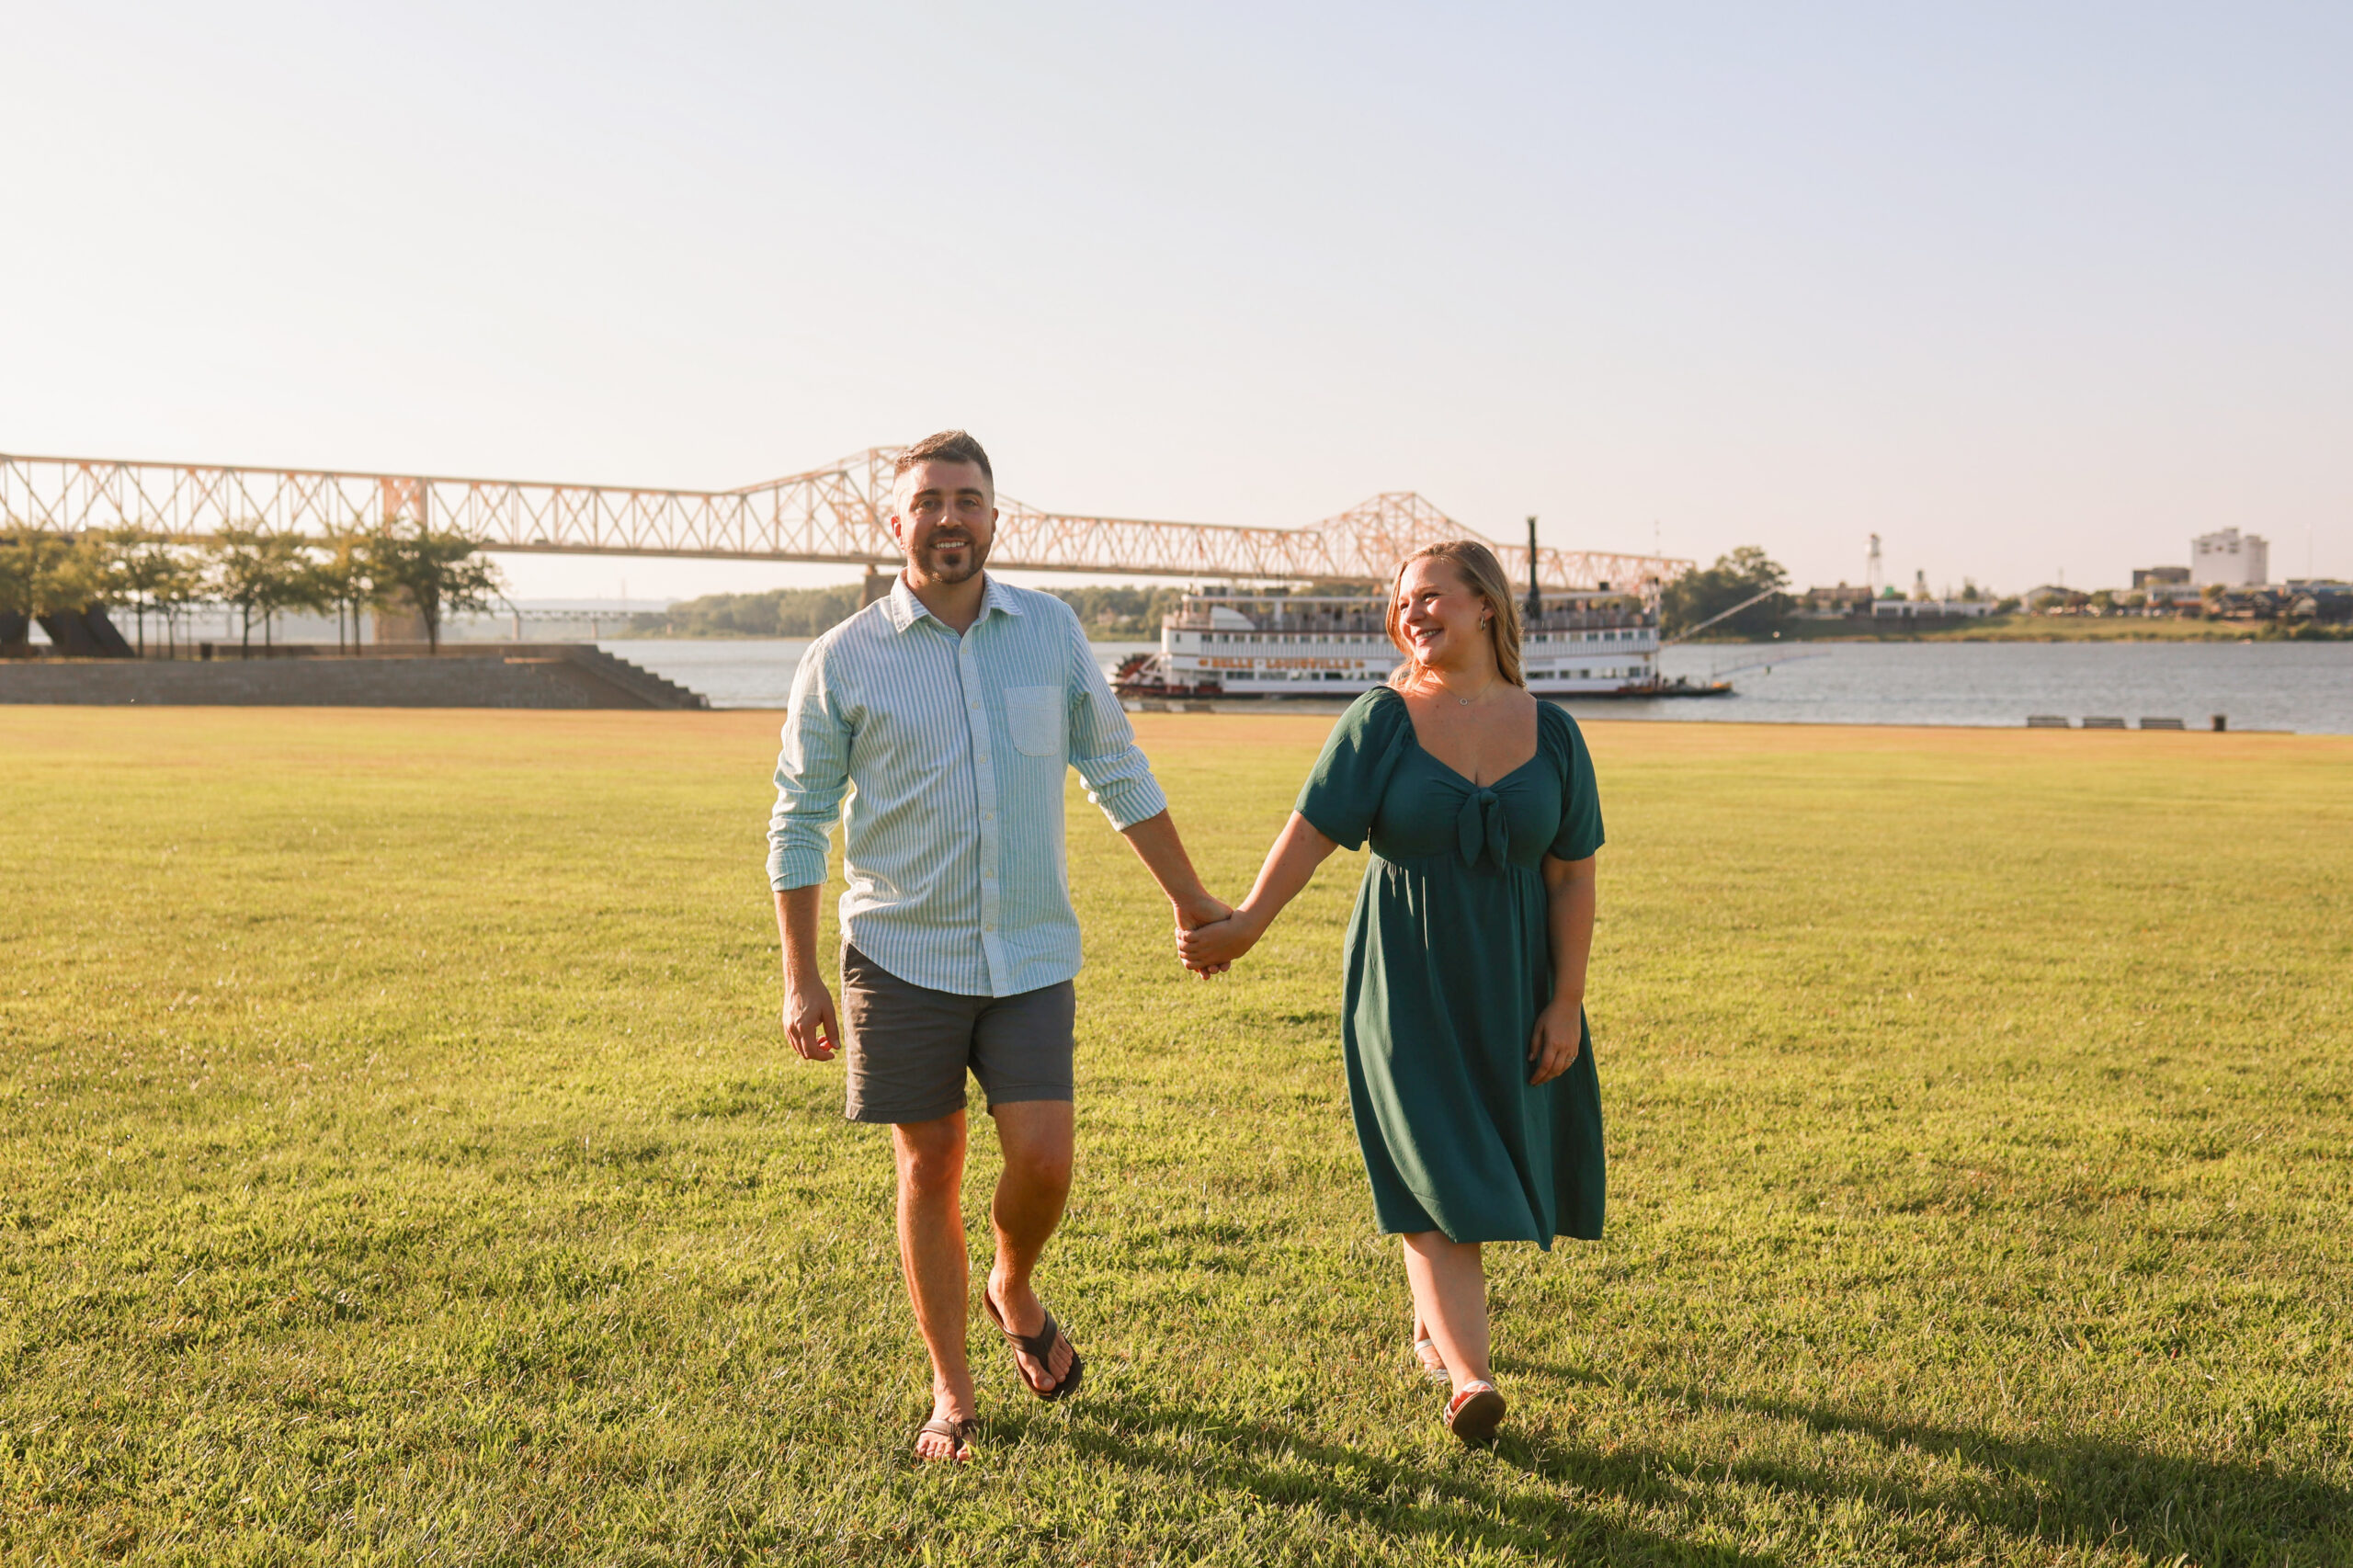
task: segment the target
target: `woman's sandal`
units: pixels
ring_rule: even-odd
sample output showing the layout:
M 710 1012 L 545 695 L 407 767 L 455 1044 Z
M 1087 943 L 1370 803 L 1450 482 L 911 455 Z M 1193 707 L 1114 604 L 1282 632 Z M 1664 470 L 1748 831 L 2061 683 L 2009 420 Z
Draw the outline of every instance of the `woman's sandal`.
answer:
M 1449 1427 L 1466 1446 L 1482 1447 L 1491 1443 L 1506 1409 L 1506 1401 L 1491 1382 L 1474 1379 L 1451 1396 L 1446 1407 L 1444 1419 Z
M 1438 1382 L 1450 1382 L 1450 1376 L 1433 1339 L 1425 1336 L 1413 1341 L 1412 1351 L 1422 1374 L 1428 1380 Z M 1423 1355 L 1426 1350 L 1435 1353 L 1435 1360 Z
M 917 1443 L 926 1436 L 938 1436 L 947 1439 L 950 1449 L 944 1461 L 915 1453 L 919 1462 L 964 1462 L 972 1457 L 969 1438 L 979 1424 L 976 1417 L 935 1417 L 921 1425 L 917 1434 Z
M 1018 1353 L 1016 1358 L 1017 1375 L 1036 1397 L 1050 1402 L 1060 1400 L 1076 1391 L 1082 1381 L 1085 1364 L 1074 1343 L 1066 1340 L 1051 1311 L 1046 1311 L 1040 1329 L 1034 1335 L 1022 1335 L 1010 1329 L 985 1288 L 983 1296 L 984 1312 L 1019 1354 L 1025 1353 L 1051 1373 L 1051 1353 L 1058 1338 L 1071 1344 L 1071 1358 L 1067 1369 L 1051 1389 L 1040 1390 L 1020 1367 Z

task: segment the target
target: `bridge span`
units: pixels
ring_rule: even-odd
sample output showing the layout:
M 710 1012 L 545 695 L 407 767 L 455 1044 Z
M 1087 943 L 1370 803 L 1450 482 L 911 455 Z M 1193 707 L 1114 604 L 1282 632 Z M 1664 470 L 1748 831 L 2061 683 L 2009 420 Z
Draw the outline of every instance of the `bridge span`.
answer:
M 877 565 L 897 558 L 885 524 L 896 447 L 876 447 L 816 470 L 723 492 L 0 454 L 0 514 L 7 526 L 59 533 L 133 528 L 198 542 L 231 526 L 311 537 L 415 522 L 464 533 L 496 552 L 627 555 Z M 1279 528 L 1143 520 L 1046 511 L 1003 495 L 992 564 L 1021 570 L 1249 581 L 1384 580 L 1404 554 L 1437 540 L 1479 536 L 1413 492 L 1385 493 L 1303 528 Z M 1543 548 L 1537 564 L 1547 587 L 1651 589 L 1692 569 L 1680 558 Z M 1487 540 L 1518 582 L 1528 578 L 1528 546 Z

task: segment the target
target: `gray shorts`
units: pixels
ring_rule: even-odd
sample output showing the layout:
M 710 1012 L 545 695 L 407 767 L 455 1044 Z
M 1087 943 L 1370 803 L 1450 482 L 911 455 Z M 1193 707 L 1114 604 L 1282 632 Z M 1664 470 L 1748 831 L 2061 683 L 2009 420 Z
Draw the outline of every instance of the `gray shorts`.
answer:
M 845 941 L 842 951 L 841 1016 L 846 1040 L 847 1119 L 873 1123 L 911 1123 L 937 1119 L 965 1108 L 967 1070 L 979 1081 L 990 1106 L 1024 1100 L 1073 1100 L 1075 998 L 1072 981 L 1004 997 L 974 996 L 925 988 L 899 979 Z

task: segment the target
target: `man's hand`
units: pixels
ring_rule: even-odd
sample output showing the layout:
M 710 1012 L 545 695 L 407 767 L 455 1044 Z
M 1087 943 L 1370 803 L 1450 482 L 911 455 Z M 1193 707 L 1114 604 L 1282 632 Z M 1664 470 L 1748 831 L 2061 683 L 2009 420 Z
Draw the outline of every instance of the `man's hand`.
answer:
M 831 1061 L 838 1048 L 839 1031 L 834 997 L 822 981 L 813 981 L 805 985 L 788 988 L 782 1010 L 782 1022 L 788 1040 L 798 1054 L 806 1060 L 822 1062 Z
M 1228 971 L 1233 961 L 1245 955 L 1263 934 L 1266 923 L 1245 906 L 1222 920 L 1206 923 L 1180 932 L 1178 938 L 1179 956 L 1188 967 L 1206 977 Z
M 841 1039 L 834 1000 L 815 956 L 821 887 L 811 885 L 778 892 L 775 895 L 781 949 L 784 998 L 780 1018 L 789 1042 L 802 1059 L 821 1062 L 832 1061 Z
M 1574 1000 L 1556 1000 L 1540 1014 L 1528 1057 L 1534 1065 L 1529 1083 L 1539 1086 L 1559 1075 L 1576 1061 L 1582 1043 L 1582 1003 Z
M 1227 920 L 1233 914 L 1232 907 L 1203 891 L 1181 900 L 1172 901 L 1176 931 L 1180 951 L 1180 960 L 1206 980 L 1230 967 L 1226 963 L 1219 962 L 1204 967 L 1181 957 L 1187 934 Z

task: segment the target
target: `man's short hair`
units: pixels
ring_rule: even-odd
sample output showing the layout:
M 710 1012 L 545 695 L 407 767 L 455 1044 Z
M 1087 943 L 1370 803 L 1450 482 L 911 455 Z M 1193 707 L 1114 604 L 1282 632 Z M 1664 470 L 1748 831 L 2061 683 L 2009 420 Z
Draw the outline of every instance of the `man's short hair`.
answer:
M 978 441 L 963 429 L 950 429 L 928 436 L 901 451 L 894 460 L 894 479 L 904 474 L 915 464 L 927 460 L 972 463 L 979 467 L 993 489 L 994 476 L 989 458 Z

